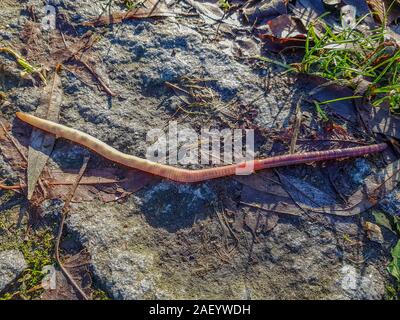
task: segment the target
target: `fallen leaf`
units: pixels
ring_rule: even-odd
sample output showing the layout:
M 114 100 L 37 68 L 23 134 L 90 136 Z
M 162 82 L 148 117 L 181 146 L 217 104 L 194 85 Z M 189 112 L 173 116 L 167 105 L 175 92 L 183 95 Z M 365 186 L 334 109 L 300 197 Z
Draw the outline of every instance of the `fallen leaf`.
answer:
M 299 5 L 305 8 L 308 8 L 312 10 L 318 15 L 322 15 L 326 10 L 325 8 L 322 0 L 298 0 L 297 3 Z
M 168 11 L 164 4 L 157 0 L 147 0 L 141 5 L 133 9 L 128 11 L 114 12 L 107 15 L 104 15 L 94 20 L 85 22 L 82 23 L 82 26 L 89 26 L 96 27 L 109 25 L 114 24 L 121 23 L 128 20 L 135 19 L 139 19 L 161 17 L 174 17 L 180 14 L 178 13 Z
M 364 221 L 366 222 L 363 222 L 363 228 L 366 233 L 369 240 L 379 243 L 383 243 L 384 242 L 384 238 L 383 237 L 382 232 L 379 226 L 368 221 Z
M 274 173 L 270 170 L 265 170 L 257 173 L 257 174 L 245 176 L 244 175 L 240 176 L 241 175 L 234 176 L 234 179 L 238 181 L 244 185 L 248 186 L 255 190 L 265 193 L 271 194 L 271 195 L 283 197 L 287 196 L 286 191 L 282 187 L 278 179 Z M 246 200 L 241 199 L 245 202 Z
M 250 2 L 244 6 L 242 11 L 247 21 L 251 24 L 257 24 L 267 19 L 269 20 L 276 17 L 280 15 L 287 14 L 287 1 L 282 0 L 278 0 L 266 1 L 265 0 L 258 3 Z
M 89 268 L 89 264 L 91 261 L 90 257 L 86 250 L 84 250 L 75 255 L 66 257 L 63 263 L 64 266 L 83 290 L 87 296 L 91 295 L 94 289 L 91 289 L 92 279 Z M 55 274 L 49 274 L 49 277 L 44 279 L 45 291 L 41 294 L 41 299 L 46 300 L 78 300 L 82 298 L 80 297 L 61 271 L 55 270 Z M 55 288 L 52 288 L 51 280 L 55 281 Z
M 239 20 L 236 12 L 230 13 L 228 16 L 220 7 L 218 1 L 208 0 L 186 0 L 186 2 L 190 4 L 200 15 L 205 22 L 212 25 L 218 22 L 228 25 L 232 27 L 241 27 L 241 24 Z
M 297 215 L 301 215 L 302 211 L 341 216 L 350 216 L 357 215 L 373 207 L 387 194 L 395 188 L 400 178 L 400 160 L 397 160 L 386 167 L 371 174 L 365 179 L 363 184 L 354 192 L 348 197 L 344 203 L 339 203 L 335 197 L 304 180 L 279 173 L 279 177 L 271 177 L 271 171 L 267 170 L 247 177 L 235 177 L 235 179 L 244 184 L 241 193 L 241 199 L 240 204 L 249 207 L 271 213 L 280 214 Z M 269 172 L 264 179 L 263 176 L 266 172 Z
M 318 76 L 299 73 L 296 80 L 313 99 L 319 102 L 324 102 L 332 100 L 354 96 L 353 90 L 345 86 Z M 324 105 L 324 108 L 335 114 L 336 114 L 345 119 L 354 123 L 357 123 L 358 119 L 358 115 L 353 103 L 353 99 L 338 101 Z
M 375 220 L 377 224 L 382 226 L 389 230 L 395 234 L 397 233 L 395 232 L 397 231 L 393 230 L 392 225 L 389 219 L 386 215 L 385 213 L 378 211 L 374 211 L 373 214 L 375 218 Z
M 391 263 L 389 264 L 388 269 L 388 270 L 393 277 L 395 277 L 400 283 L 400 239 L 392 250 L 391 252 L 393 259 Z
M 370 105 L 365 105 L 366 111 L 367 112 L 363 118 L 364 120 L 372 131 L 388 136 L 400 139 L 400 118 L 397 116 L 392 114 L 388 106 L 383 105 L 379 107 L 374 107 Z
M 302 30 L 298 23 L 290 15 L 285 14 L 278 17 L 267 22 L 268 27 L 272 34 L 274 36 L 278 38 L 291 38 L 299 36 L 305 37 L 305 30 Z
M 27 183 L 27 189 L 28 187 L 27 195 L 28 201 L 32 198 L 36 185 L 52 151 L 56 140 L 56 137 L 41 130 L 33 128 L 32 132 L 28 154 Z M 52 121 L 58 122 L 63 93 L 61 85 L 61 80 L 57 71 L 53 74 L 53 78 L 44 89 L 42 95 L 40 104 L 36 111 L 36 116 Z
M 316 209 L 312 209 L 312 211 L 321 213 L 338 215 L 341 216 L 350 216 L 359 214 L 375 206 L 386 194 L 391 192 L 396 186 L 400 178 L 400 159 L 388 165 L 386 168 L 385 168 L 368 176 L 364 181 L 364 184 L 348 198 L 347 204 L 337 204 L 333 206 L 328 206 Z M 373 195 L 373 200 L 371 200 L 371 195 Z
M 98 199 L 106 203 L 116 201 L 126 197 L 151 183 L 158 182 L 159 178 L 144 172 L 138 170 L 107 168 L 101 169 L 89 169 L 82 178 L 80 183 L 77 188 L 72 202 L 89 202 Z M 77 176 L 78 172 L 64 172 L 58 171 L 54 172 L 50 171 L 51 178 L 48 179 L 47 182 L 50 188 L 51 196 L 55 198 L 63 198 L 69 187 Z
M 304 7 L 300 4 L 297 1 L 296 6 L 290 5 L 291 12 L 292 16 L 300 21 L 305 29 L 306 30 L 308 30 L 309 26 L 312 25 L 314 26 L 316 34 L 319 36 L 322 36 L 324 32 L 325 28 L 325 26 L 323 22 L 318 20 L 319 15 L 316 11 L 309 7 Z
M 388 0 L 366 0 L 378 22 L 382 24 L 385 23 L 388 25 L 392 24 L 392 23 L 400 17 L 400 4 L 398 1 Z
M 257 32 L 260 38 L 265 41 L 265 47 L 273 51 L 280 51 L 288 47 L 304 47 L 306 42 L 306 30 L 302 26 L 302 25 L 289 15 L 285 14 L 278 17 L 267 22 L 267 29 L 257 29 Z
M 263 233 L 270 231 L 275 228 L 278 223 L 279 219 L 279 216 L 276 214 L 266 214 L 268 215 L 263 215 L 263 218 L 260 224 L 261 232 L 265 232 Z

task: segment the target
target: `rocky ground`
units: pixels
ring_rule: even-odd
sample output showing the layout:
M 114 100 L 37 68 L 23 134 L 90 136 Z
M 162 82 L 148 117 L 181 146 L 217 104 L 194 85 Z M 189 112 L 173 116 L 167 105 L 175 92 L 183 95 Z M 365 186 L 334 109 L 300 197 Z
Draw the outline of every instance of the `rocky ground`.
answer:
M 378 243 L 370 240 L 363 229 L 361 221 L 372 218 L 371 210 L 360 216 L 342 217 L 306 214 L 299 209 L 296 216 L 263 214 L 270 227 L 256 233 L 250 228 L 231 228 L 230 222 L 238 217 L 255 215 L 252 209 L 239 204 L 244 192 L 258 193 L 233 177 L 191 185 L 179 184 L 167 181 L 155 182 L 119 202 L 104 203 L 99 200 L 83 203 L 73 203 L 67 221 L 64 248 L 72 247 L 85 248 L 91 257 L 90 269 L 96 286 L 115 299 L 214 299 L 382 299 L 391 280 L 386 270 L 395 236 L 383 230 L 384 241 Z M 299 97 L 308 93 L 308 85 L 294 75 L 280 74 L 281 68 L 256 62 L 248 57 L 261 53 L 261 43 L 245 28 L 211 24 L 200 16 L 180 17 L 128 21 L 121 24 L 93 29 L 100 34 L 91 54 L 98 72 L 117 95 L 112 98 L 93 81 L 89 84 L 73 72 L 62 72 L 63 99 L 60 122 L 89 133 L 123 152 L 144 157 L 146 149 L 146 133 L 151 129 L 165 127 L 171 119 L 197 130 L 206 125 L 221 128 L 238 125 L 220 107 L 227 107 L 229 114 L 239 115 L 243 122 L 257 124 L 257 156 L 271 155 L 274 135 L 292 126 Z M 25 262 L 13 244 L 9 232 L 26 226 L 26 218 L 20 218 L 28 204 L 24 196 L 0 191 L 0 219 L 11 229 L 0 233 L 0 264 L 0 291 L 16 278 L 24 268 Z M 7 92 L 9 103 L 1 109 L 3 118 L 12 121 L 16 111 L 33 112 L 39 104 L 40 90 L 27 80 L 20 80 L 13 70 L 2 74 L 2 90 Z M 41 18 L 42 1 L 19 1 L 5 0 L 0 13 L 0 43 L 22 48 L 20 34 L 29 16 L 27 5 L 35 5 Z M 182 85 L 187 81 L 196 81 L 213 92 L 213 98 L 200 113 L 177 112 L 183 103 L 173 90 L 165 86 L 165 81 Z M 334 164 L 347 184 L 339 186 L 344 190 L 354 190 L 367 175 L 380 165 L 372 155 L 364 159 L 348 160 Z M 52 1 L 59 11 L 76 24 L 96 17 L 104 11 L 110 1 L 61 1 Z M 49 164 L 64 169 L 78 169 L 87 150 L 66 141 L 58 141 Z M 312 180 L 314 187 L 333 194 L 326 173 L 328 165 L 285 169 L 279 171 L 299 181 Z M 305 133 L 320 130 L 313 104 L 303 101 L 302 108 L 308 128 Z M 56 199 L 44 203 L 43 220 L 57 223 L 60 212 L 60 201 Z M 382 210 L 396 212 L 399 204 L 396 191 L 382 204 Z M 0 177 L 13 180 L 13 169 L 0 157 Z M 1 58 L 0 65 L 13 69 L 14 61 Z M 191 7 L 182 1 L 174 7 L 187 10 Z M 91 154 L 92 167 L 100 161 L 99 156 Z M 79 27 L 74 31 L 81 37 L 88 28 Z M 115 2 L 112 9 L 122 9 Z

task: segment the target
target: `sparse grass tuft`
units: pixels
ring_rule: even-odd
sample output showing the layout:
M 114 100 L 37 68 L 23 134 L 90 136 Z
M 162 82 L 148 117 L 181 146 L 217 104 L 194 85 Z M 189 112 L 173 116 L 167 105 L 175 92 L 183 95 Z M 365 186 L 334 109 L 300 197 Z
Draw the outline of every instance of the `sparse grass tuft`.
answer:
M 21 72 L 21 77 L 25 77 L 25 76 L 30 74 L 34 74 L 38 75 L 42 82 L 45 84 L 47 83 L 46 78 L 40 68 L 34 66 L 27 61 L 24 57 L 14 50 L 10 48 L 6 47 L 0 47 L 0 52 L 7 53 L 14 57 L 16 60 L 18 64 L 23 70 L 23 72 Z
M 305 45 L 305 52 L 301 62 L 289 64 L 263 57 L 254 57 L 260 60 L 277 65 L 286 69 L 284 73 L 291 72 L 300 72 L 321 77 L 349 87 L 355 90 L 360 79 L 369 83 L 369 88 L 364 94 L 371 102 L 373 106 L 378 107 L 384 103 L 388 104 L 393 113 L 400 114 L 400 46 L 393 41 L 386 41 L 386 31 L 384 27 L 380 27 L 367 33 L 359 31 L 358 27 L 366 17 L 362 17 L 355 28 L 349 29 L 334 30 L 320 20 L 318 20 L 318 30 L 316 26 L 317 22 L 309 25 Z M 357 95 L 333 100 L 320 103 L 316 103 L 318 113 L 324 120 L 322 105 L 346 99 L 354 99 L 362 97 Z M 325 26 L 324 31 L 320 31 L 321 25 Z
M 99 289 L 98 289 L 94 291 L 92 295 L 92 299 L 95 300 L 112 300 L 107 294 L 107 293 Z
M 53 257 L 54 246 L 53 241 L 54 241 L 54 237 L 50 230 L 41 230 L 36 232 L 33 238 L 26 241 L 20 246 L 20 250 L 23 254 L 28 265 L 28 267 L 18 281 L 27 289 L 35 287 L 40 284 L 44 276 L 43 267 L 48 265 L 52 265 L 55 261 Z
M 325 25 L 325 32 L 318 36 L 314 25 L 310 25 L 308 31 L 303 60 L 297 66 L 301 72 L 318 76 L 331 80 L 341 84 L 345 84 L 355 89 L 356 84 L 356 80 L 362 78 L 370 83 L 369 89 L 366 94 L 374 106 L 378 106 L 387 101 L 393 113 L 400 113 L 400 73 L 399 75 L 400 48 L 396 43 L 385 41 L 385 28 L 379 28 L 372 31 L 368 34 L 363 33 L 355 28 L 351 29 L 344 29 L 339 32 L 335 32 L 327 25 Z M 360 98 L 357 96 L 347 98 L 349 99 Z M 336 100 L 325 103 L 335 102 Z M 358 22 L 361 23 L 362 19 Z
M 128 10 L 136 9 L 137 8 L 145 2 L 146 1 L 140 0 L 123 0 L 123 2 L 125 6 Z
M 52 232 L 48 229 L 42 229 L 31 234 L 27 240 L 19 242 L 18 240 L 15 242 L 4 243 L 0 246 L 0 250 L 13 249 L 17 249 L 22 252 L 28 267 L 23 272 L 13 284 L 11 289 L 6 293 L 0 296 L 0 300 L 7 300 L 19 297 L 25 299 L 33 299 L 38 297 L 43 291 L 41 286 L 41 282 L 45 275 L 43 272 L 43 267 L 47 265 L 51 265 L 55 263 L 53 252 L 54 244 L 53 245 L 54 238 Z M 23 235 L 17 235 L 18 238 Z M 8 228 L 6 225 L 4 229 Z

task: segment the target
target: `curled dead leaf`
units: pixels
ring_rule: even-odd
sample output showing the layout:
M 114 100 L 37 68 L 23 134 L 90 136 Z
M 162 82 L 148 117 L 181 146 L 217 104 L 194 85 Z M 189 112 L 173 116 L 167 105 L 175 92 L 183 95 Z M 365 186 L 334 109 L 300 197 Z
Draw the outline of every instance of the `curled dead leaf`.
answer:
M 384 239 L 382 233 L 381 228 L 377 225 L 368 221 L 364 221 L 363 224 L 363 228 L 366 233 L 369 240 L 379 243 L 383 243 L 384 241 Z

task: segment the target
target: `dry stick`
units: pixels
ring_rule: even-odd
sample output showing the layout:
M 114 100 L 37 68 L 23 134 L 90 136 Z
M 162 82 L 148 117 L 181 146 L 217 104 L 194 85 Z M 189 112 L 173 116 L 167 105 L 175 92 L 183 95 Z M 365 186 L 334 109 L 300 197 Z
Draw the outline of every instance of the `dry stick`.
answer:
M 64 266 L 61 261 L 59 252 L 60 242 L 66 218 L 69 210 L 70 204 L 77 188 L 82 177 L 87 167 L 90 157 L 85 157 L 77 178 L 68 195 L 63 208 L 61 221 L 56 241 L 55 248 L 55 254 L 56 260 L 65 276 L 69 280 L 71 284 L 79 293 L 84 300 L 90 300 L 87 296 L 76 282 L 68 271 Z
M 295 153 L 296 145 L 299 133 L 302 120 L 302 114 L 300 106 L 302 101 L 302 98 L 304 97 L 301 96 L 296 106 L 296 111 L 295 122 L 293 132 L 293 134 L 290 147 L 290 154 L 294 154 Z
M 157 0 L 157 1 L 153 6 L 148 15 L 148 17 L 152 17 L 151 16 L 159 4 L 161 0 Z
M 248 203 L 241 201 L 239 203 L 245 206 L 247 206 L 251 208 L 257 209 L 270 213 L 285 214 L 295 216 L 299 216 L 299 214 L 294 213 L 290 212 L 280 211 L 273 209 L 269 209 L 265 208 L 260 205 L 257 205 Z
M 78 53 L 82 51 L 82 54 L 91 47 L 93 46 L 93 42 L 94 42 L 92 38 L 88 38 L 88 43 L 74 52 L 72 52 L 70 58 L 66 59 L 68 60 L 72 58 L 73 59 L 82 64 L 92 75 L 99 83 L 103 88 L 106 93 L 113 97 L 117 96 L 116 95 L 101 78 L 90 65 L 86 62 L 80 57 L 78 57 Z M 61 32 L 63 42 L 66 49 L 69 50 L 68 46 L 65 40 L 64 34 Z
M 177 13 L 171 12 L 164 12 L 156 11 L 150 14 L 147 12 L 142 10 L 140 13 L 139 9 L 133 9 L 135 10 L 130 10 L 126 12 L 115 12 L 105 16 L 101 16 L 95 20 L 89 21 L 84 22 L 80 24 L 81 26 L 92 27 L 96 27 L 105 26 L 113 24 L 121 23 L 127 20 L 132 19 L 158 18 L 167 17 L 179 17 L 177 16 L 191 17 L 198 16 L 197 12 L 194 14 L 181 12 Z
M 252 240 L 249 252 L 248 257 L 247 263 L 245 268 L 246 272 L 247 273 L 250 267 L 251 258 L 253 253 L 254 246 L 256 242 L 257 236 L 257 230 L 259 226 L 261 215 L 261 214 L 259 211 L 258 213 L 255 228 L 254 232 L 249 226 L 252 236 Z
M 368 143 L 366 142 L 352 140 L 340 139 L 297 139 L 297 141 L 302 142 L 314 142 L 312 143 L 319 142 L 333 142 L 348 143 L 362 145 L 368 145 Z
M 108 94 L 113 97 L 117 96 L 115 95 L 117 94 L 113 92 L 101 78 L 93 69 L 92 67 L 83 60 L 76 57 L 74 57 L 76 60 L 83 64 L 86 68 L 97 80 L 106 92 Z
M 34 287 L 30 289 L 25 291 L 24 293 L 31 293 L 36 291 L 39 290 L 43 289 L 42 285 L 40 284 L 36 286 L 34 286 Z M 21 297 L 22 292 L 20 291 L 19 291 L 12 293 L 9 297 L 10 300 L 16 296 L 20 296 Z
M 174 89 L 178 90 L 190 96 L 191 96 L 191 93 L 184 89 L 174 84 L 167 81 L 165 83 L 166 86 L 171 88 Z

